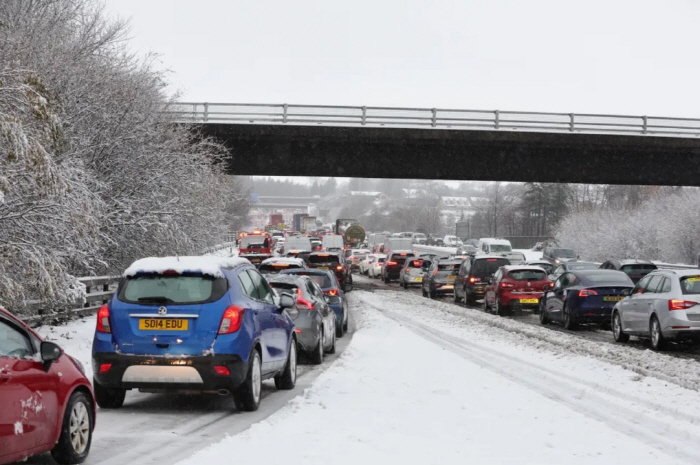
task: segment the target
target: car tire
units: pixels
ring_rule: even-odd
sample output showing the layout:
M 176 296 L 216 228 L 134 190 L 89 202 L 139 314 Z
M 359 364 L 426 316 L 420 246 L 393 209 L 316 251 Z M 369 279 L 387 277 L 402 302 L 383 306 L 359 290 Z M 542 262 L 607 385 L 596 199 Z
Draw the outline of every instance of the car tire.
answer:
M 348 329 L 348 325 L 349 317 L 348 310 L 349 309 L 345 308 L 344 315 L 344 320 L 342 325 L 342 329 L 343 333 L 347 333 Z
M 484 312 L 489 313 L 490 311 L 489 305 L 488 304 L 488 300 L 485 294 L 483 301 L 483 303 L 482 308 Z
M 239 411 L 254 411 L 258 410 L 260 403 L 262 387 L 262 379 L 261 360 L 259 352 L 255 349 L 253 349 L 247 375 L 243 384 L 234 391 L 233 396 L 236 407 Z
M 470 294 L 468 294 L 465 289 L 465 302 L 466 306 L 474 306 L 476 302 L 476 298 L 475 300 Z
M 325 340 L 323 330 L 319 329 L 320 334 L 319 341 L 317 345 L 314 349 L 309 356 L 310 360 L 312 364 L 319 365 L 323 362 L 325 351 L 324 347 Z
M 408 287 L 405 281 L 402 281 L 401 283 L 401 287 L 402 287 L 407 290 L 408 288 Z
M 433 289 L 429 288 L 429 298 L 431 299 L 435 299 L 436 297 L 436 291 Z
M 456 289 L 454 289 L 453 292 L 453 301 L 455 304 L 459 304 L 460 302 L 460 298 L 458 296 Z
M 563 324 L 565 329 L 570 330 L 576 330 L 578 326 L 576 322 L 574 321 L 572 316 L 571 314 L 571 310 L 567 308 L 566 304 L 565 303 L 562 309 L 563 315 Z
M 75 391 L 71 396 L 66 407 L 64 417 L 62 423 L 59 439 L 55 446 L 50 452 L 55 461 L 60 464 L 76 464 L 83 463 L 87 457 L 90 450 L 91 443 L 94 426 L 94 414 L 92 402 L 88 395 L 81 391 Z
M 550 321 L 542 300 L 540 301 L 539 310 L 539 319 L 541 324 L 543 325 L 547 325 L 551 322 Z
M 99 407 L 103 409 L 113 409 L 120 408 L 124 402 L 126 393 L 126 389 L 116 388 L 109 388 L 101 386 L 93 377 L 93 386 L 96 402 Z
M 422 296 L 424 297 L 428 297 L 428 295 L 426 291 L 424 286 L 421 286 Z
M 655 314 L 651 318 L 649 327 L 650 331 L 651 346 L 652 350 L 657 351 L 661 351 L 665 350 L 667 344 L 665 339 L 661 331 L 660 323 Z
M 288 354 L 288 358 L 283 372 L 273 378 L 277 389 L 286 390 L 290 390 L 295 387 L 297 375 L 297 345 L 296 341 L 292 336 L 292 339 Z
M 330 354 L 335 354 L 336 352 L 336 339 L 337 337 L 335 331 L 333 334 L 331 347 L 330 348 L 327 353 Z
M 617 342 L 624 343 L 628 342 L 630 337 L 628 334 L 624 333 L 622 329 L 621 318 L 618 311 L 614 311 L 612 319 L 612 328 L 614 340 Z
M 507 307 L 502 306 L 498 297 L 496 297 L 494 303 L 494 312 L 499 316 L 505 316 L 508 312 Z

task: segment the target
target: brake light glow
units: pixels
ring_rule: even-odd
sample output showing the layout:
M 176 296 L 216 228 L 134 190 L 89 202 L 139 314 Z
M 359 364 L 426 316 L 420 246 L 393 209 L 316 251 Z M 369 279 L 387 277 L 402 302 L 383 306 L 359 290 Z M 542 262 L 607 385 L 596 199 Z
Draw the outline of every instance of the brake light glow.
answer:
M 671 310 L 680 310 L 687 309 L 694 306 L 698 304 L 697 302 L 680 300 L 675 300 L 673 299 L 668 301 L 668 309 Z
M 110 313 L 108 304 L 104 304 L 106 305 L 102 305 L 98 311 L 97 320 L 97 328 L 96 328 L 98 332 L 107 333 L 111 333 L 111 328 L 109 320 Z
M 583 289 L 579 291 L 578 296 L 580 297 L 597 296 L 598 294 L 596 291 L 588 289 Z
M 501 285 L 502 288 L 514 288 L 514 285 L 510 283 L 504 282 L 502 282 Z
M 310 302 L 298 296 L 296 304 L 298 309 L 303 310 L 312 310 L 314 305 Z
M 472 283 L 476 283 L 474 282 L 480 281 L 480 279 L 476 277 L 473 277 L 473 276 L 469 278 L 469 282 Z
M 99 366 L 99 373 L 102 374 L 107 373 L 111 370 L 112 364 L 110 363 L 104 363 Z
M 174 275 L 179 274 L 176 270 L 172 270 L 172 269 L 170 270 L 166 270 L 162 272 L 162 274 L 167 275 Z
M 324 291 L 325 296 L 326 295 L 333 296 L 337 296 L 338 294 L 338 290 L 336 289 L 329 289 L 331 290 Z
M 497 259 L 495 258 L 491 258 L 487 259 L 487 261 L 497 261 Z
M 223 376 L 227 376 L 230 375 L 230 372 L 228 368 L 224 366 L 214 366 L 214 369 L 217 375 Z
M 389 261 L 385 263 L 387 264 L 386 265 L 390 266 L 399 264 L 395 261 Z
M 405 256 L 408 254 L 406 253 L 400 253 L 400 256 Z
M 225 310 L 219 327 L 218 334 L 229 334 L 235 332 L 239 330 L 242 323 L 243 317 L 245 313 L 245 309 L 238 306 L 232 305 Z
M 343 266 L 342 265 L 338 265 L 337 264 L 336 269 L 339 271 L 343 270 Z

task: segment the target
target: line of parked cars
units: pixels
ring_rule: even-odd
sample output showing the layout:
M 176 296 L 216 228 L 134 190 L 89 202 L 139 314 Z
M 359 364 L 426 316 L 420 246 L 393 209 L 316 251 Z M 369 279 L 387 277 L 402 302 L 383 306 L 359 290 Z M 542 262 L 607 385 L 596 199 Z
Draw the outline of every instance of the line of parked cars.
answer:
M 258 269 L 248 259 L 203 256 L 149 258 L 136 261 L 127 269 L 112 299 L 98 310 L 92 350 L 93 379 L 89 381 L 80 362 L 63 352 L 56 344 L 45 341 L 29 327 L 4 309 L 0 308 L 0 384 L 2 395 L 0 413 L 0 463 L 8 463 L 50 450 L 57 463 L 81 463 L 88 455 L 95 423 L 96 408 L 115 409 L 123 405 L 128 390 L 135 389 L 145 392 L 195 392 L 231 395 L 238 411 L 255 411 L 260 405 L 263 379 L 273 379 L 277 389 L 291 389 L 295 387 L 299 355 L 303 354 L 313 365 L 322 363 L 325 355 L 335 353 L 337 340 L 348 331 L 349 311 L 345 293 L 352 289 L 338 265 L 339 253 L 317 252 L 309 255 L 309 263 L 297 258 L 276 258 L 263 261 Z

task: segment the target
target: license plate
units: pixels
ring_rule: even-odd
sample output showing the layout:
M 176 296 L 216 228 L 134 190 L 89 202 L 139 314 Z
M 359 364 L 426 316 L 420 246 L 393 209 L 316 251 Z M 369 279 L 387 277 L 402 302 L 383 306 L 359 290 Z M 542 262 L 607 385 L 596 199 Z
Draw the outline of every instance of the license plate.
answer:
M 414 281 L 417 282 L 422 282 L 422 277 L 418 277 L 414 278 Z
M 188 330 L 188 325 L 189 321 L 186 319 L 177 319 L 155 318 L 142 319 L 139 320 L 139 330 L 154 330 L 177 331 L 184 331 Z
M 329 267 L 318 267 L 318 269 L 325 270 L 329 270 Z
M 533 299 L 520 299 L 520 303 L 525 304 L 535 304 L 539 303 L 539 299 L 535 298 Z
M 448 276 L 447 279 L 448 282 L 454 282 L 456 280 L 456 276 Z
M 258 258 L 252 258 L 250 259 L 251 263 L 258 263 L 262 261 Z
M 604 296 L 603 299 L 605 301 L 619 301 L 623 300 L 624 296 Z

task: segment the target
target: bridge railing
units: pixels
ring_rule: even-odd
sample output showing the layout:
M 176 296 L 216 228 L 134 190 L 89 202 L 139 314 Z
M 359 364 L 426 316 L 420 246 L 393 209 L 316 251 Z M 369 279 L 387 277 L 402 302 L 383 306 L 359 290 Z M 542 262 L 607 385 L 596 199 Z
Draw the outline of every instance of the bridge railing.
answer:
M 178 121 L 200 123 L 322 125 L 343 126 L 371 126 L 418 127 L 442 129 L 484 129 L 514 131 L 599 133 L 693 137 L 700 136 L 700 119 L 647 116 L 533 112 L 488 110 L 346 106 L 189 102 L 179 102 L 171 106 L 168 110 Z

